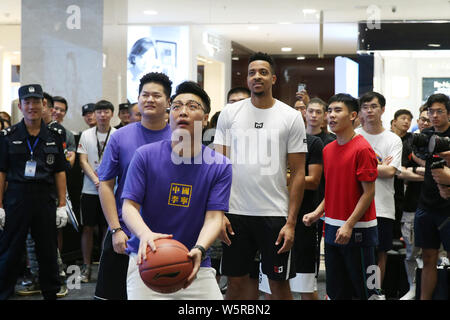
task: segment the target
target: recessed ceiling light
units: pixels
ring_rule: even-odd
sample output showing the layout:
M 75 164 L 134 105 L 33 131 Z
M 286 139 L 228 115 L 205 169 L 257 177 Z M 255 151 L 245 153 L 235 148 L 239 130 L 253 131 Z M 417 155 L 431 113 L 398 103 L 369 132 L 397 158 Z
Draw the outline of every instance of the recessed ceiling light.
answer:
M 248 30 L 259 30 L 259 26 L 248 26 Z
M 317 12 L 317 10 L 315 9 L 304 9 L 301 11 L 305 14 L 313 14 Z
M 157 11 L 151 10 L 145 10 L 144 13 L 146 15 L 157 15 L 158 13 Z
M 299 56 L 295 59 L 300 60 L 305 60 L 305 57 L 303 56 Z
M 325 68 L 323 67 L 317 67 L 316 70 L 321 71 L 325 70 Z
M 292 51 L 292 48 L 288 47 L 285 47 L 281 48 L 281 51 L 285 52 L 289 52 Z
M 435 44 L 431 43 L 427 45 L 430 47 L 439 47 L 442 45 L 438 44 Z

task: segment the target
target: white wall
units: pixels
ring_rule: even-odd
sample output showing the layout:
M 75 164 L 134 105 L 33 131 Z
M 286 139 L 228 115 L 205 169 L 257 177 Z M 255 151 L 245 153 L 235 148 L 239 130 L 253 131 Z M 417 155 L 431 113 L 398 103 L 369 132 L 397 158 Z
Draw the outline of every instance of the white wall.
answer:
M 21 29 L 20 25 L 0 25 L 0 34 L 2 35 L 0 39 L 0 110 L 5 111 L 11 114 L 11 102 L 12 98 L 11 87 L 11 65 L 20 64 L 21 36 Z
M 204 34 L 209 30 L 205 27 L 201 26 L 191 26 L 190 29 L 191 42 L 190 49 L 190 71 L 189 78 L 197 82 L 197 57 L 201 57 L 220 63 L 218 64 L 214 63 L 210 65 L 212 74 L 207 71 L 208 63 L 205 64 L 205 90 L 210 95 L 211 101 L 211 109 L 210 118 L 217 111 L 222 110 L 226 103 L 226 94 L 229 90 L 231 85 L 231 41 L 221 37 L 217 36 L 220 42 L 218 51 L 212 52 L 204 42 Z M 219 74 L 220 70 L 222 70 L 221 81 L 214 81 L 214 73 Z M 215 86 L 216 90 L 208 89 L 210 86 Z
M 414 117 L 413 125 L 419 114 L 419 109 L 422 104 L 422 78 L 427 77 L 450 77 L 450 53 L 446 51 L 386 51 L 384 52 L 377 52 L 375 56 L 374 81 L 374 90 L 383 94 L 386 99 L 386 109 L 382 118 L 384 128 L 390 129 L 390 122 L 393 118 L 395 112 L 399 109 L 407 109 L 411 111 Z

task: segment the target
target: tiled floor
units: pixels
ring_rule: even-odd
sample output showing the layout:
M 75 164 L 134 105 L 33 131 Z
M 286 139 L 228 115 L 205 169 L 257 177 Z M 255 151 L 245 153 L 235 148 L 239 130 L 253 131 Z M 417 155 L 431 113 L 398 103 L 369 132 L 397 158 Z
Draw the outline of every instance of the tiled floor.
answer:
M 92 267 L 92 277 L 90 283 L 82 283 L 79 289 L 69 289 L 68 295 L 63 298 L 59 298 L 62 300 L 92 300 L 94 296 L 95 289 L 98 269 L 98 265 L 94 264 Z M 319 298 L 323 300 L 325 295 L 325 275 L 324 266 L 322 261 L 319 274 L 318 281 L 318 290 Z M 26 296 L 21 296 L 15 295 L 9 298 L 12 300 L 41 300 L 42 296 L 40 294 L 36 295 Z M 299 294 L 294 293 L 294 298 L 298 300 L 300 299 Z M 259 299 L 264 299 L 262 294 Z

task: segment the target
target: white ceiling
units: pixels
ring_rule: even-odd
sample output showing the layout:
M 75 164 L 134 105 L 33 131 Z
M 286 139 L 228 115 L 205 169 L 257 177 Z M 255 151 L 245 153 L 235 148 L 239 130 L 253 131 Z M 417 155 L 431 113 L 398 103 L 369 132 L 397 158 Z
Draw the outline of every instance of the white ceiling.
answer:
M 293 51 L 286 54 L 317 54 L 319 45 L 319 11 L 323 10 L 324 22 L 324 54 L 350 54 L 356 52 L 357 42 L 357 22 L 378 19 L 383 21 L 394 20 L 400 21 L 413 20 L 437 20 L 450 19 L 450 0 L 444 0 L 342 0 L 338 1 L 322 0 L 311 1 L 301 0 L 153 0 L 105 0 L 105 12 L 113 12 L 113 21 L 107 19 L 106 23 L 115 23 L 123 25 L 139 25 L 143 24 L 170 25 L 205 25 L 211 32 L 225 37 L 253 50 L 259 50 L 274 54 L 283 54 L 280 47 L 291 47 Z M 21 0 L 0 0 L 0 24 L 20 24 L 21 16 Z M 302 9 L 315 9 L 317 13 L 304 13 Z M 156 11 L 157 15 L 146 15 L 143 11 Z

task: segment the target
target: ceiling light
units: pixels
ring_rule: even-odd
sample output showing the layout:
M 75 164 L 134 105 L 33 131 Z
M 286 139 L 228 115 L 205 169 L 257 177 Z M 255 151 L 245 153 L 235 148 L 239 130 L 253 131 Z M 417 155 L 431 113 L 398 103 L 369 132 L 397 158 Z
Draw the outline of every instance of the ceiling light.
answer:
M 431 43 L 427 45 L 430 47 L 439 47 L 442 45 L 438 44 L 435 44 Z
M 300 60 L 305 60 L 305 56 L 299 56 L 295 59 Z
M 317 12 L 317 10 L 315 9 L 304 9 L 301 11 L 305 14 L 313 14 Z
M 237 61 L 239 61 L 239 57 L 232 57 L 232 60 Z
M 259 30 L 259 26 L 248 26 L 248 30 Z
M 288 47 L 285 47 L 281 48 L 281 51 L 285 52 L 289 52 L 292 51 L 292 48 Z
M 316 70 L 321 71 L 325 70 L 325 68 L 323 67 L 317 67 Z
M 157 15 L 158 13 L 157 11 L 151 10 L 148 10 L 144 11 L 144 14 L 147 15 Z

